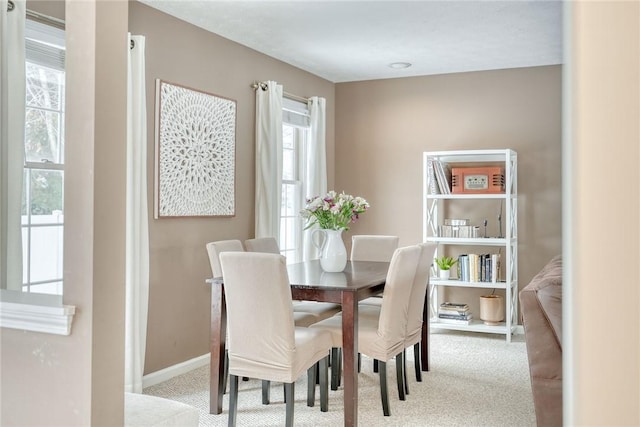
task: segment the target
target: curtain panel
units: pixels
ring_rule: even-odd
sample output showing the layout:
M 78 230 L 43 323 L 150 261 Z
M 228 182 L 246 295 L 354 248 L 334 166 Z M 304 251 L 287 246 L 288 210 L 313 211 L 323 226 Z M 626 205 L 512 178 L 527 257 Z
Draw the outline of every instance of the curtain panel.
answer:
M 308 199 L 314 196 L 326 194 L 327 190 L 326 144 L 326 100 L 321 97 L 311 97 L 308 102 L 308 106 L 310 117 L 310 128 L 306 162 L 304 183 L 305 187 L 305 198 Z M 319 251 L 312 243 L 311 238 L 311 234 L 317 225 L 304 231 L 303 236 L 303 260 L 319 259 Z
M 282 147 L 283 143 L 282 126 L 283 88 L 274 81 L 259 84 L 256 90 L 256 162 L 255 207 L 255 238 L 274 237 L 279 241 L 280 231 L 280 215 L 282 183 Z
M 125 391 L 141 393 L 145 358 L 147 323 L 149 286 L 149 247 L 147 197 L 147 153 L 145 67 L 145 36 L 128 36 L 134 45 L 126 47 L 129 51 L 128 64 L 128 89 L 127 106 L 128 112 L 127 133 L 126 242 L 126 289 L 125 328 Z
M 8 12 L 8 1 L 2 0 L 0 4 L 0 176 L 0 289 L 22 290 L 22 249 L 21 208 L 23 181 L 26 78 L 25 69 L 25 40 L 24 36 L 26 15 L 26 2 L 22 0 L 14 0 L 14 10 Z

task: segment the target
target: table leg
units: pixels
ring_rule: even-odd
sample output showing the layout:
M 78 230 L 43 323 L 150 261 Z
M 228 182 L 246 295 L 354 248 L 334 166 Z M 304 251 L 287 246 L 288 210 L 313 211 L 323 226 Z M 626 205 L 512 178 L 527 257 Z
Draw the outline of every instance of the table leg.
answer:
M 429 367 L 430 355 L 429 351 L 430 347 L 430 311 L 429 292 L 427 291 L 424 304 L 423 313 L 422 333 L 421 338 L 421 363 L 423 371 L 429 371 Z
M 354 293 L 345 291 L 342 295 L 342 325 L 343 347 L 343 354 L 344 364 L 343 368 L 344 384 L 344 426 L 357 426 L 358 415 L 357 411 L 358 401 L 358 377 L 357 366 L 358 344 L 358 305 Z
M 224 288 L 222 284 L 212 284 L 211 314 L 210 363 L 210 414 L 220 414 L 223 409 L 223 399 L 224 391 L 223 387 L 224 381 L 224 371 L 223 367 L 225 356 L 226 318 L 226 306 L 224 294 Z

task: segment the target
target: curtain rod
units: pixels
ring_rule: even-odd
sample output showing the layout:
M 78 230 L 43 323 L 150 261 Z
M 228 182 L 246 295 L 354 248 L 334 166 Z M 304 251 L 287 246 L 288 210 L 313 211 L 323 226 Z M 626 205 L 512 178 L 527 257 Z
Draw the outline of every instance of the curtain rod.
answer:
M 50 25 L 56 27 L 60 29 L 65 30 L 65 21 L 61 19 L 50 16 L 31 10 L 27 9 L 26 14 L 29 17 L 42 23 Z
M 283 96 L 292 100 L 293 100 L 304 103 L 308 103 L 309 99 L 296 95 L 285 92 L 283 92 Z M 267 89 L 267 84 L 263 82 L 255 82 L 251 84 L 251 87 L 255 90 L 259 89 L 260 87 L 263 91 Z
M 65 21 L 61 19 L 53 17 L 28 9 L 26 11 L 26 16 L 27 16 L 41 22 L 65 30 Z M 13 1 L 9 0 L 7 4 L 7 11 L 10 12 L 15 9 L 15 5 Z

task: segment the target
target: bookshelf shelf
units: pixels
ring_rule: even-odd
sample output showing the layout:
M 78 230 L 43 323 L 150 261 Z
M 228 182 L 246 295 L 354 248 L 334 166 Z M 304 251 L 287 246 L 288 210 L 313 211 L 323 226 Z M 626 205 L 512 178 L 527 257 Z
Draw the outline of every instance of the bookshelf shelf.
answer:
M 425 241 L 453 245 L 463 245 L 486 246 L 505 246 L 508 241 L 504 238 L 458 238 L 436 237 L 427 237 Z
M 517 177 L 517 153 L 509 149 L 494 149 L 490 150 L 463 150 L 428 152 L 423 152 L 423 241 L 437 243 L 436 256 L 467 253 L 500 253 L 500 281 L 464 281 L 456 279 L 443 280 L 436 277 L 430 278 L 429 293 L 431 316 L 431 327 L 440 329 L 457 330 L 486 333 L 503 334 L 509 343 L 517 325 Z M 438 314 L 439 304 L 444 301 L 444 295 L 447 288 L 472 289 L 496 289 L 504 292 L 505 310 L 505 320 L 497 325 L 486 325 L 480 318 L 480 313 L 474 313 L 472 321 L 468 324 L 446 323 L 439 321 Z M 455 237 L 441 237 L 438 233 L 439 227 L 445 230 L 444 219 L 453 212 L 459 218 L 472 217 L 476 206 L 481 203 L 495 204 L 496 210 L 500 212 L 499 233 L 494 233 L 494 237 L 461 238 Z M 460 175 L 457 176 L 456 192 L 452 194 L 451 179 L 451 169 L 466 167 L 481 168 L 486 167 L 491 168 L 496 167 L 504 169 L 504 192 L 485 193 L 472 187 L 466 192 L 460 192 Z M 486 228 L 477 223 L 472 225 L 479 226 L 479 234 L 484 235 Z M 442 164 L 445 168 L 437 168 L 438 164 Z
M 475 199 L 473 200 L 484 199 L 506 199 L 508 195 L 502 194 L 436 194 L 438 195 L 427 194 L 425 197 L 428 199 L 454 200 Z
M 432 317 L 430 325 L 431 328 L 440 329 L 455 330 L 486 333 L 503 334 L 508 334 L 509 329 L 506 325 L 506 322 L 502 322 L 498 325 L 494 326 L 486 325 L 480 320 L 472 320 L 470 325 L 445 323 L 440 322 L 437 317 Z M 515 331 L 515 326 L 513 326 L 511 332 Z
M 507 283 L 503 281 L 492 283 L 494 282 L 468 282 L 452 279 L 444 280 L 437 277 L 431 277 L 429 281 L 430 285 L 444 286 L 463 287 L 474 288 L 497 289 L 507 289 Z M 511 285 L 515 287 L 515 282 L 512 282 Z

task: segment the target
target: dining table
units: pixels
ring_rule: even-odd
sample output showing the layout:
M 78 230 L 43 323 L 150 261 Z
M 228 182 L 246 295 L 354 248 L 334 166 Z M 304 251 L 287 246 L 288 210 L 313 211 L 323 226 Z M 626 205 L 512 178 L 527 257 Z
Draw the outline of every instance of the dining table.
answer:
M 327 272 L 322 269 L 319 260 L 311 260 L 287 265 L 287 269 L 293 300 L 300 300 L 337 303 L 341 305 L 342 314 L 344 419 L 344 426 L 358 426 L 358 301 L 383 293 L 389 262 L 348 261 L 342 272 Z M 211 299 L 210 380 L 210 414 L 222 414 L 224 371 L 226 324 L 226 308 L 223 278 L 213 278 L 206 281 L 212 285 Z M 428 295 L 425 295 L 422 334 L 421 352 L 422 370 L 429 371 L 429 312 Z

